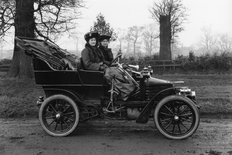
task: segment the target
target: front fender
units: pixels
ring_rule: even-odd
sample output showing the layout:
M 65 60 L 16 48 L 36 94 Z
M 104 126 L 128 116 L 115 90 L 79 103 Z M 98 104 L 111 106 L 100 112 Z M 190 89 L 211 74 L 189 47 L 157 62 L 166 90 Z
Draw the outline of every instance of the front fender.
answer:
M 149 119 L 149 116 L 152 110 L 158 102 L 164 98 L 164 97 L 176 94 L 176 89 L 174 88 L 167 88 L 169 89 L 165 89 L 161 91 L 152 97 L 148 104 L 146 105 L 139 116 L 136 121 L 138 123 L 147 123 Z

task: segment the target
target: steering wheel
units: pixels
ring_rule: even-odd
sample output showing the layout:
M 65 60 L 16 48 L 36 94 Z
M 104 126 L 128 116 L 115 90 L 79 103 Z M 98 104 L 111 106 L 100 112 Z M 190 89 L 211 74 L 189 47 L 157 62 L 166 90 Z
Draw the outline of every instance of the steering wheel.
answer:
M 120 54 L 117 54 L 116 58 L 112 61 L 112 64 L 116 63 L 117 61 L 118 63 L 122 55 L 122 53 L 118 53 Z

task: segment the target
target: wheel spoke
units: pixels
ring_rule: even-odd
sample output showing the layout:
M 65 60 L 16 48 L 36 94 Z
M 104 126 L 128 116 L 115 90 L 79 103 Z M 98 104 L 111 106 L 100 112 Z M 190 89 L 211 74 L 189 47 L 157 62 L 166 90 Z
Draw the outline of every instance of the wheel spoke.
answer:
M 180 107 L 182 106 L 178 105 L 177 106 L 177 113 L 181 112 L 180 111 Z
M 55 103 L 54 107 L 55 107 L 57 111 L 59 110 L 58 103 L 57 99 L 56 101 L 55 99 Z
M 174 113 L 165 105 L 164 107 L 173 115 Z
M 161 122 L 167 123 L 166 122 L 171 120 L 171 118 L 165 118 L 167 119 L 162 119 Z
M 54 107 L 53 108 L 52 104 L 49 104 L 49 105 L 55 113 L 58 113 Z
M 188 118 L 181 117 L 181 119 L 183 122 L 187 122 L 192 123 L 192 122 L 193 121 Z
M 184 113 L 185 112 L 189 111 L 188 106 L 184 106 L 184 109 L 182 110 L 178 113 L 179 115 Z
M 73 121 L 73 120 L 65 116 L 66 120 L 64 120 L 64 123 L 68 126 L 70 126 L 71 123 L 72 125 Z
M 159 113 L 167 116 L 173 117 L 173 115 L 163 112 L 161 112 Z
M 178 125 L 179 133 L 182 134 L 179 122 Z
M 172 121 L 171 119 L 170 121 L 164 128 L 165 130 L 171 125 Z
M 55 121 L 55 119 L 50 123 L 49 122 L 48 126 L 52 125 Z
M 180 123 L 184 128 L 188 130 L 188 129 L 181 121 Z
M 63 113 L 63 116 L 70 115 L 76 114 L 74 112 L 70 112 L 68 113 Z
M 174 113 L 176 113 L 176 110 L 175 109 L 178 104 L 171 103 L 170 105 L 172 110 L 173 110 Z
M 192 111 L 190 110 L 186 110 L 186 111 L 179 114 L 179 116 L 187 116 L 192 114 Z
M 69 117 L 66 118 L 71 122 L 75 121 Z
M 56 94 L 58 95 L 52 95 L 47 98 L 44 102 L 40 109 L 39 114 L 39 119 L 41 124 L 43 128 L 49 135 L 56 136 L 66 136 L 72 133 L 77 126 L 80 120 L 79 119 L 81 113 L 79 112 L 79 108 L 71 98 L 67 96 L 60 94 Z
M 178 97 L 175 98 L 177 99 L 169 100 L 170 101 L 163 103 L 159 103 L 162 104 L 156 107 L 160 109 L 156 109 L 154 115 L 155 123 L 156 124 L 159 131 L 165 136 L 174 139 L 182 139 L 190 135 L 195 128 L 194 128 L 196 124 L 197 119 L 194 107 L 192 107 L 192 103 Z
M 56 122 L 55 129 L 54 130 L 58 129 L 57 128 L 58 122 Z
M 64 122 L 63 120 L 64 124 L 66 124 L 67 128 L 69 125 L 65 120 Z
M 174 133 L 176 124 L 174 124 L 172 130 L 173 135 Z
M 55 107 L 58 108 L 56 109 L 60 111 L 60 108 L 58 100 L 59 101 L 57 98 L 55 106 L 56 105 Z
M 45 116 L 46 119 L 54 119 L 54 116 Z
M 185 113 L 187 114 L 178 115 L 181 117 L 188 117 L 194 115 L 191 113 Z
M 61 126 L 61 130 L 63 130 L 63 125 L 62 121 L 60 122 Z
M 64 113 L 72 106 L 68 105 L 70 106 L 66 107 L 67 108 L 63 110 L 63 114 Z

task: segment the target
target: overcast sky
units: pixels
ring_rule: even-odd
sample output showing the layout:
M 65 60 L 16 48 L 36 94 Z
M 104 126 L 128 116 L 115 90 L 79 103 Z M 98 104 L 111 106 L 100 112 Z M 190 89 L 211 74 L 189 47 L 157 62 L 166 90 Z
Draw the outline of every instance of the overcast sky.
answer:
M 110 23 L 111 27 L 115 29 L 121 28 L 125 29 L 132 26 L 143 26 L 154 22 L 149 11 L 153 4 L 155 0 L 84 0 L 86 7 L 81 9 L 81 19 L 78 20 L 78 25 L 76 29 L 80 35 L 79 38 L 79 44 L 78 49 L 82 49 L 85 42 L 84 41 L 83 35 L 90 30 L 90 28 L 96 20 L 96 16 L 101 13 L 105 16 L 105 20 Z M 187 19 L 188 19 L 184 26 L 185 30 L 179 34 L 179 39 L 182 44 L 186 46 L 190 46 L 197 43 L 202 33 L 202 28 L 205 27 L 211 28 L 213 32 L 218 33 L 226 33 L 232 36 L 232 0 L 183 0 L 184 5 L 186 6 L 188 15 Z M 68 39 L 65 37 L 63 37 L 62 41 L 57 42 L 61 47 L 70 50 L 76 50 L 76 43 L 75 39 Z M 9 48 L 9 44 L 5 47 Z
M 101 13 L 105 16 L 105 20 L 110 23 L 111 27 L 115 29 L 119 28 L 123 28 L 125 29 L 131 26 L 142 26 L 154 22 L 149 11 L 153 4 L 155 0 L 85 0 L 86 8 L 81 10 L 82 14 L 81 19 L 79 19 L 77 29 L 81 35 L 87 32 L 96 20 L 96 16 Z M 184 26 L 185 30 L 179 35 L 181 43 L 186 46 L 189 46 L 198 42 L 201 34 L 202 34 L 202 28 L 204 27 L 211 28 L 213 32 L 218 33 L 227 33 L 232 35 L 232 0 L 183 0 L 184 5 L 186 6 L 188 15 L 187 20 Z M 83 40 L 83 36 L 79 38 Z M 64 46 L 67 43 L 63 43 Z M 71 47 L 74 48 L 75 46 Z

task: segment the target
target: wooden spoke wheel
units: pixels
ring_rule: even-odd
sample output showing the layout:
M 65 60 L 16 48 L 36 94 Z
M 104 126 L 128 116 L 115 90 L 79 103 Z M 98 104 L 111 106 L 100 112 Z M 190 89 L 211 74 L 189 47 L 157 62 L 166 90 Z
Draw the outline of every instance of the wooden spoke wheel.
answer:
M 78 107 L 74 101 L 69 97 L 64 95 L 54 95 L 49 97 L 48 97 L 42 104 L 39 111 L 39 119 L 41 124 L 43 128 L 49 135 L 54 136 L 66 136 L 74 132 L 79 122 L 79 111 Z
M 166 137 L 172 139 L 184 139 L 192 135 L 197 129 L 199 125 L 200 118 L 199 116 L 199 112 L 197 106 L 189 99 L 185 97 L 181 96 L 169 96 L 160 101 L 156 107 L 155 111 L 154 112 L 154 121 L 157 128 L 160 132 L 162 134 Z

